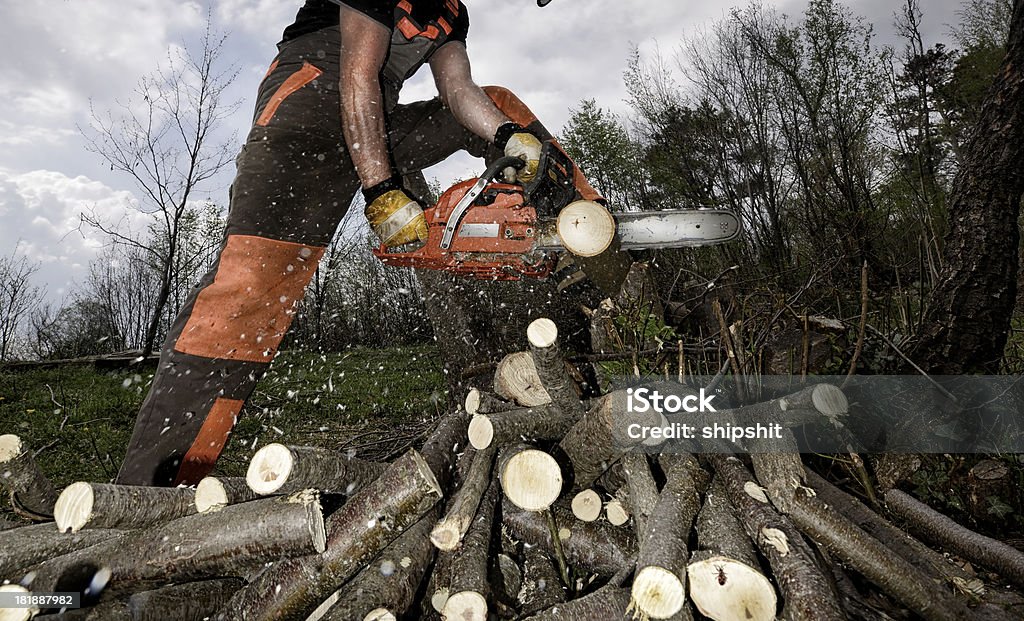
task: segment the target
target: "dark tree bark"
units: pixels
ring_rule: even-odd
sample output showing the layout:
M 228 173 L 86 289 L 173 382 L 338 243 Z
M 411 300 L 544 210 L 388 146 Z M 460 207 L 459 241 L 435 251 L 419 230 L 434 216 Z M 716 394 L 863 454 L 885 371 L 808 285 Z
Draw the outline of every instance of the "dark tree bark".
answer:
M 929 371 L 937 374 L 998 373 L 1017 296 L 1018 251 L 1019 239 L 1018 221 L 1024 186 L 1024 74 L 1024 0 L 1014 0 L 1007 54 L 982 109 L 979 121 L 964 151 L 963 164 L 956 177 L 949 203 L 950 228 L 945 241 L 942 270 L 938 284 L 930 295 L 926 320 L 916 352 Z

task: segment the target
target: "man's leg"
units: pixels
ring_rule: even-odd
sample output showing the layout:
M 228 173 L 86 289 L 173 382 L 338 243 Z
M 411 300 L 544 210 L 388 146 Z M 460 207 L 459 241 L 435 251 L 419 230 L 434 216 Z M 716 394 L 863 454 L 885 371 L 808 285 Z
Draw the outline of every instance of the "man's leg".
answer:
M 237 162 L 238 170 L 232 188 L 225 242 L 215 265 L 195 289 L 168 334 L 150 391 L 141 409 L 117 482 L 122 484 L 163 485 L 197 482 L 212 469 L 246 400 L 272 360 L 319 261 L 359 184 L 342 146 L 337 93 L 337 64 L 319 57 L 317 50 L 338 48 L 336 37 L 314 35 L 300 38 L 282 50 L 260 88 L 254 124 Z

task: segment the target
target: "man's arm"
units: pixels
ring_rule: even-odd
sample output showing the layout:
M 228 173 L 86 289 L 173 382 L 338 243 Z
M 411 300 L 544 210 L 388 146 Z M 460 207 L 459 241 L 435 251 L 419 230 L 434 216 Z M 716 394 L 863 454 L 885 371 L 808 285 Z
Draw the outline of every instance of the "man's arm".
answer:
M 382 92 L 379 75 L 389 48 L 391 34 L 387 27 L 361 12 L 342 6 L 340 15 L 341 41 L 340 63 L 341 67 L 340 91 L 342 127 L 348 150 L 364 188 L 369 188 L 389 179 L 393 173 L 387 145 Z
M 465 45 L 460 42 L 451 42 L 438 49 L 430 59 L 430 65 L 439 95 L 458 122 L 475 134 L 489 141 L 493 141 L 498 128 L 502 125 L 510 121 L 495 105 L 482 89 L 473 81 L 470 63 Z

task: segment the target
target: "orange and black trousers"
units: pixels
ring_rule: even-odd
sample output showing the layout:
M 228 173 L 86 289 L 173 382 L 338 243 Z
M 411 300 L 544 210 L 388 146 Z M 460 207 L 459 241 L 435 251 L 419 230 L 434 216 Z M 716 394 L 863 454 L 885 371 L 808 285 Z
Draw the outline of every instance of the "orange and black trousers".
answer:
M 346 149 L 340 121 L 338 52 L 340 45 L 338 28 L 328 28 L 284 43 L 259 89 L 253 125 L 236 163 L 237 172 L 230 191 L 225 240 L 215 264 L 194 289 L 170 329 L 148 394 L 141 408 L 117 481 L 121 484 L 165 486 L 196 483 L 212 470 L 247 399 L 274 357 L 323 253 L 361 185 Z M 397 106 L 388 115 L 388 140 L 395 165 L 402 174 L 414 173 L 441 161 L 460 149 L 490 160 L 501 153 L 460 125 L 438 99 Z M 485 91 L 508 117 L 545 139 L 551 137 L 525 105 L 506 89 L 486 86 Z M 580 195 L 589 198 L 597 196 L 580 176 Z

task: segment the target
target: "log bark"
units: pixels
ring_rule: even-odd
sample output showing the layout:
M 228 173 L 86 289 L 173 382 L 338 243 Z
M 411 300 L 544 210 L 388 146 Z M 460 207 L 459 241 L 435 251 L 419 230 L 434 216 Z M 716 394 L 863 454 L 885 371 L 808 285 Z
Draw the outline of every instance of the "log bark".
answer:
M 196 487 L 194 503 L 197 512 L 202 513 L 218 510 L 226 506 L 254 500 L 260 497 L 257 493 L 251 490 L 244 477 L 218 477 L 208 476 L 201 480 Z
M 773 585 L 760 571 L 760 564 L 750 540 L 736 516 L 720 479 L 716 477 L 708 491 L 696 522 L 698 548 L 691 556 L 687 569 L 690 596 L 698 610 L 705 616 L 712 619 L 741 619 L 753 621 L 770 621 L 776 618 L 777 597 Z
M 600 522 L 589 523 L 581 522 L 568 511 L 556 506 L 551 509 L 558 530 L 561 535 L 561 544 L 568 563 L 586 571 L 609 577 L 632 565 L 636 545 L 634 539 L 627 530 L 616 528 Z M 503 503 L 503 522 L 515 537 L 532 546 L 539 546 L 549 554 L 554 554 L 554 547 L 547 520 L 543 514 L 518 509 L 507 503 Z
M 47 520 L 51 518 L 58 495 L 52 484 L 39 469 L 29 448 L 25 446 L 20 437 L 12 434 L 0 435 L 0 475 L 0 483 L 9 493 L 14 511 L 26 518 L 37 520 Z
M 178 519 L 195 513 L 195 490 L 187 487 L 169 488 L 134 486 L 81 482 L 76 482 L 65 488 L 58 498 L 54 508 L 54 517 L 58 530 L 76 532 L 84 528 L 110 528 L 137 529 Z
M 451 499 L 444 516 L 434 527 L 430 533 L 430 541 L 440 550 L 454 550 L 459 544 L 469 528 L 490 482 L 495 453 L 495 449 L 491 447 L 473 453 L 471 464 L 461 486 Z
M 32 617 L 39 621 L 140 621 L 134 617 L 129 609 L 127 602 L 123 600 L 114 600 L 99 603 L 93 606 L 77 609 L 73 609 Z M 157 619 L 164 620 L 159 617 L 148 617 L 153 621 Z M 0 619 L 4 619 L 2 611 L 0 613 Z M 174 621 L 172 616 L 168 621 Z
M 327 520 L 327 547 L 322 554 L 295 558 L 275 563 L 234 596 L 223 613 L 221 618 L 251 621 L 259 619 L 293 619 L 304 618 L 341 585 L 357 573 L 362 567 L 408 528 L 420 520 L 441 498 L 442 491 L 428 463 L 413 449 L 390 465 L 379 478 L 362 489 Z
M 444 618 L 468 621 L 486 621 L 488 617 L 488 601 L 491 595 L 488 578 L 488 561 L 499 488 L 498 484 L 493 479 L 479 505 L 479 510 L 473 520 L 464 542 L 455 552 L 451 562 L 452 579 L 449 585 L 449 596 L 441 612 Z
M 32 568 L 32 589 L 38 592 L 83 591 L 101 571 L 108 575 L 109 590 L 115 593 L 159 582 L 179 582 L 226 576 L 243 577 L 263 563 L 292 556 L 316 553 L 325 550 L 324 522 L 316 492 L 308 491 L 293 496 L 261 500 L 227 507 L 220 511 L 192 515 L 117 538 L 46 561 Z
M 564 482 L 560 466 L 554 458 L 548 453 L 523 445 L 501 451 L 498 462 L 498 477 L 505 496 L 512 504 L 524 510 L 537 512 L 546 510 L 557 500 L 563 490 Z
M 469 441 L 474 448 L 481 449 L 494 445 L 501 447 L 512 443 L 560 440 L 571 427 L 579 421 L 579 417 L 564 412 L 552 406 L 540 406 L 532 408 L 514 409 L 495 413 L 474 415 L 469 423 L 468 432 Z
M 647 531 L 647 520 L 657 503 L 658 499 L 658 490 L 646 455 L 636 451 L 631 451 L 622 457 L 620 461 L 626 485 L 630 510 L 634 518 L 634 526 L 638 542 L 642 541 Z
M 107 529 L 92 529 L 74 533 L 66 533 L 59 531 L 51 522 L 35 525 L 25 526 L 0 533 L 0 580 L 18 580 L 32 566 L 51 558 L 60 556 L 113 539 L 123 537 L 126 531 Z
M 311 488 L 326 493 L 351 495 L 379 476 L 386 469 L 386 464 L 362 460 L 349 455 L 321 448 L 288 446 L 274 443 L 264 446 L 253 455 L 246 476 L 247 483 L 254 492 L 261 495 L 293 493 L 300 490 Z
M 565 589 L 561 582 L 556 566 L 549 556 L 539 546 L 531 545 L 524 548 L 523 574 L 522 585 L 516 597 L 520 613 L 525 616 L 547 609 L 555 605 L 566 601 Z
M 640 439 L 630 438 L 627 429 L 634 423 L 646 428 L 661 426 L 665 419 L 651 408 L 648 412 L 629 412 L 626 391 L 614 391 L 599 399 L 583 418 L 570 429 L 559 444 L 561 451 L 571 462 L 573 469 L 573 482 L 576 489 L 588 488 L 617 460 L 640 443 Z
M 529 352 L 517 352 L 505 356 L 499 363 L 495 372 L 494 383 L 494 392 L 503 399 L 514 402 L 524 407 L 532 407 L 549 404 L 552 400 L 546 391 L 534 365 L 533 358 Z
M 711 455 L 711 460 L 744 529 L 770 563 L 776 581 L 782 593 L 784 603 L 782 617 L 790 621 L 808 621 L 841 620 L 845 618 L 829 580 L 816 563 L 814 553 L 790 521 L 772 508 L 764 491 L 738 459 L 721 455 Z
M 453 411 L 443 415 L 437 425 L 420 450 L 420 455 L 434 475 L 440 489 L 446 493 L 451 483 L 453 469 L 459 454 L 463 451 L 466 445 L 466 435 L 470 417 L 467 413 L 459 411 Z
M 607 586 L 599 589 L 593 593 L 566 603 L 559 603 L 535 615 L 525 618 L 531 621 L 612 621 L 632 619 L 632 615 L 626 613 L 630 603 L 630 593 L 628 589 L 612 586 Z
M 979 565 L 991 568 L 1004 578 L 1018 586 L 1024 585 L 1024 554 L 1008 545 L 975 532 L 960 525 L 900 490 L 891 490 L 885 493 L 886 507 L 894 514 L 906 522 L 912 531 L 917 533 L 923 538 Z
M 581 392 L 579 387 L 570 375 L 566 367 L 566 361 L 562 355 L 559 343 L 557 326 L 551 319 L 541 318 L 532 322 L 527 329 L 527 336 L 535 369 L 545 391 L 550 397 L 552 404 L 564 413 L 571 415 L 578 419 L 585 413 L 584 407 L 580 400 Z
M 691 529 L 701 505 L 701 495 L 707 484 L 707 475 L 700 468 L 695 459 L 689 456 L 679 456 L 666 471 L 666 483 L 648 520 L 645 535 L 640 541 L 636 574 L 631 591 L 632 601 L 638 610 L 652 619 L 671 619 L 684 610 L 686 598 L 686 571 L 689 554 L 687 545 Z
M 434 556 L 434 551 L 429 541 L 429 532 L 437 517 L 436 507 L 388 546 L 374 561 L 359 572 L 350 582 L 324 603 L 322 617 L 315 612 L 309 616 L 308 621 L 347 621 L 380 618 L 402 618 L 412 608 L 417 591 Z
M 129 597 L 127 606 L 132 621 L 202 621 L 212 618 L 228 599 L 246 583 L 240 578 L 221 578 L 173 585 L 153 590 L 136 593 Z
M 515 409 L 516 405 L 500 399 L 490 393 L 482 391 L 477 388 L 473 388 L 468 391 L 464 404 L 465 410 L 470 415 L 495 413 Z

